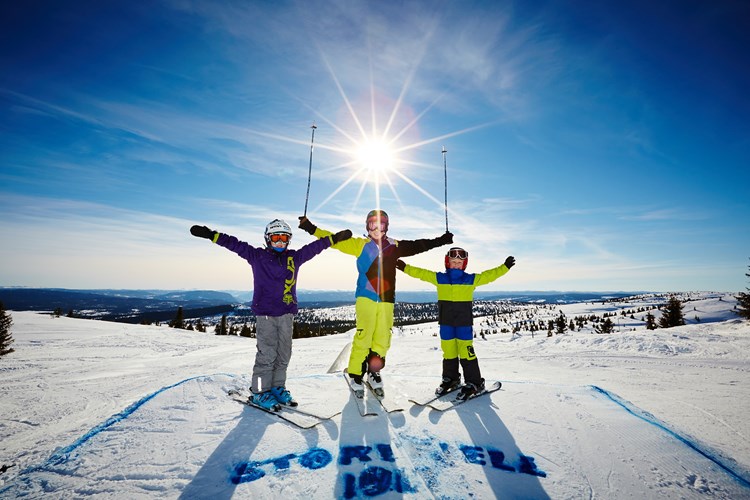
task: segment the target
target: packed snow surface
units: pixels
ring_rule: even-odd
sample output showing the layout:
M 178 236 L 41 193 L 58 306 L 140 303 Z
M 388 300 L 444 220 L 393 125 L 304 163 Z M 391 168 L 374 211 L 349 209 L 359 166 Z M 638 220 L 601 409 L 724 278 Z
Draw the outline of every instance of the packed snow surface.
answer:
M 435 323 L 396 328 L 383 374 L 388 400 L 404 410 L 386 413 L 376 400 L 368 399 L 366 407 L 378 415 L 361 416 L 340 372 L 352 333 L 296 341 L 287 385 L 303 410 L 330 418 L 306 430 L 230 399 L 227 390 L 248 388 L 255 349 L 254 339 L 145 326 L 66 318 L 26 312 L 12 312 L 15 352 L 0 359 L 0 467 L 0 498 L 342 498 L 363 497 L 394 498 L 750 498 L 750 323 L 736 318 L 730 295 L 704 294 L 685 307 L 686 318 L 701 316 L 686 326 L 646 331 L 639 314 L 619 320 L 614 334 L 596 334 L 586 329 L 548 337 L 546 332 L 496 333 L 474 341 L 484 378 L 503 381 L 503 389 L 441 413 L 408 401 L 426 399 L 440 382 L 441 356 Z M 572 304 L 556 307 L 568 316 L 637 307 L 648 297 L 629 302 Z

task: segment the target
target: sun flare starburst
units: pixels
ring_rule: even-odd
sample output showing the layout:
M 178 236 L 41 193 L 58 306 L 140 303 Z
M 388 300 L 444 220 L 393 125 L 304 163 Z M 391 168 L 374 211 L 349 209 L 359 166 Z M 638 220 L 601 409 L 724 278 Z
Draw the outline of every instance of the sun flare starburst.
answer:
M 380 139 L 367 139 L 354 148 L 354 159 L 356 160 L 357 166 L 363 168 L 367 174 L 376 174 L 385 173 L 393 170 L 396 166 L 396 154 L 388 142 Z
M 427 104 L 420 113 L 404 102 L 414 75 L 407 77 L 397 98 L 393 99 L 376 87 L 372 73 L 369 96 L 362 93 L 353 101 L 348 95 L 325 54 L 321 52 L 321 56 L 341 97 L 343 105 L 333 116 L 327 116 L 300 100 L 302 104 L 316 114 L 320 120 L 330 126 L 339 135 L 331 143 L 316 142 L 315 146 L 332 152 L 342 159 L 340 163 L 328 166 L 325 170 L 326 178 L 342 178 L 341 184 L 332 191 L 314 210 L 319 210 L 349 186 L 359 184 L 353 204 L 357 206 L 363 197 L 372 199 L 375 206 L 380 207 L 382 186 L 387 186 L 396 202 L 403 204 L 396 188 L 399 182 L 405 183 L 439 206 L 447 208 L 447 193 L 444 200 L 440 200 L 425 189 L 423 179 L 435 180 L 433 174 L 445 175 L 445 183 L 447 187 L 447 174 L 440 161 L 440 149 L 436 148 L 434 160 L 417 153 L 422 147 L 441 143 L 450 138 L 492 125 L 488 122 L 450 132 L 430 138 L 420 138 L 419 123 L 442 96 Z M 287 139 L 291 142 L 302 142 L 297 140 Z M 312 167 L 312 143 L 310 165 Z

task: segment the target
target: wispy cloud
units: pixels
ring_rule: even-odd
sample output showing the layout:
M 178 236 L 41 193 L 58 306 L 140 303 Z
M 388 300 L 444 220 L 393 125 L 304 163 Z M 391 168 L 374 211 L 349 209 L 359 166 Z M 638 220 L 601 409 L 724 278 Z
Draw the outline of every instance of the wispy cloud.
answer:
M 701 221 L 711 219 L 711 214 L 704 212 L 699 212 L 689 208 L 674 207 L 674 208 L 655 209 L 636 214 L 620 216 L 622 220 L 637 221 Z
M 124 210 L 100 204 L 70 200 L 18 196 L 4 193 L 0 202 L 0 213 L 3 218 L 3 230 L 15 235 L 6 240 L 0 249 L 2 282 L 6 285 L 51 286 L 95 288 L 106 282 L 115 287 L 147 288 L 152 286 L 161 287 L 166 283 L 183 283 L 181 276 L 191 268 L 194 257 L 186 258 L 186 250 L 190 239 L 188 222 L 175 218 L 130 210 Z

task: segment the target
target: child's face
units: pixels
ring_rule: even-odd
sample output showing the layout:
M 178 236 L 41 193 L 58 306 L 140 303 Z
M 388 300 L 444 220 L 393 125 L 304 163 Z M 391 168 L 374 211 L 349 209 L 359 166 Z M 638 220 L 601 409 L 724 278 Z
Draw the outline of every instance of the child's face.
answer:
M 291 238 L 291 236 L 285 233 L 278 233 L 269 235 L 270 243 L 273 248 L 283 249 L 287 247 Z
M 386 222 L 375 218 L 371 218 L 373 219 L 368 220 L 368 235 L 374 240 L 380 240 L 385 234 L 385 228 Z
M 449 269 L 462 269 L 463 267 L 464 259 L 449 257 Z

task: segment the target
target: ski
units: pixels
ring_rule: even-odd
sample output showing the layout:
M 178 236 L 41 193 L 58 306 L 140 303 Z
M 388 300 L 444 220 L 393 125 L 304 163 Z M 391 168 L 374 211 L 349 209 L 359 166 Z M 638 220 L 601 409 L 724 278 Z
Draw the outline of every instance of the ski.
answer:
M 286 404 L 279 403 L 279 410 L 286 410 L 322 420 L 329 420 L 341 414 L 341 410 L 336 411 L 336 412 L 324 415 L 301 409 L 297 401 L 293 401 L 293 404 Z M 230 396 L 233 392 L 249 399 L 250 395 L 248 391 L 233 389 L 229 391 Z M 263 410 L 266 408 L 260 408 Z
M 405 409 L 403 404 L 396 398 L 385 393 L 384 389 L 381 388 L 379 391 L 371 386 L 369 382 L 365 382 L 364 384 L 368 389 L 374 398 L 377 399 L 380 405 L 386 413 L 390 413 L 402 411 Z
M 247 406 L 255 408 L 292 424 L 302 429 L 308 429 L 314 427 L 330 418 L 325 418 L 299 411 L 291 407 L 281 405 L 280 409 L 276 411 L 264 408 L 252 402 L 248 396 L 243 394 L 239 391 L 231 390 L 228 394 L 232 399 Z M 285 411 L 290 409 L 290 412 Z
M 293 406 L 282 405 L 282 409 L 288 410 L 292 412 L 320 419 L 321 420 L 329 420 L 337 416 L 343 412 L 339 410 L 331 414 L 326 415 L 322 415 L 304 410 L 300 409 L 299 406 Z
M 369 401 L 369 398 L 362 397 L 362 398 L 357 396 L 351 383 L 351 377 L 349 377 L 348 372 L 345 368 L 342 374 L 347 386 L 350 390 L 357 406 L 359 412 L 362 417 L 369 416 L 375 416 L 379 414 L 374 411 L 368 409 L 366 400 Z
M 299 407 L 298 402 L 294 401 L 294 404 L 279 404 L 281 410 L 288 410 L 288 411 L 315 418 L 322 420 L 329 420 L 341 414 L 341 409 L 331 414 L 323 415 L 304 410 Z M 230 390 L 230 394 L 235 393 L 240 395 L 249 399 L 250 395 L 246 391 L 234 390 Z
M 421 406 L 426 406 L 438 411 L 445 411 L 453 409 L 466 402 L 497 391 L 501 389 L 502 383 L 498 381 L 495 382 L 484 390 L 465 400 L 460 400 L 454 399 L 450 400 L 446 400 L 444 395 L 431 402 L 427 403 Z
M 427 406 L 439 400 L 444 401 L 449 400 L 450 396 L 456 394 L 454 393 L 462 387 L 458 384 L 455 388 L 443 394 L 438 395 L 434 395 L 427 399 L 418 400 L 410 398 L 409 402 L 419 406 Z

